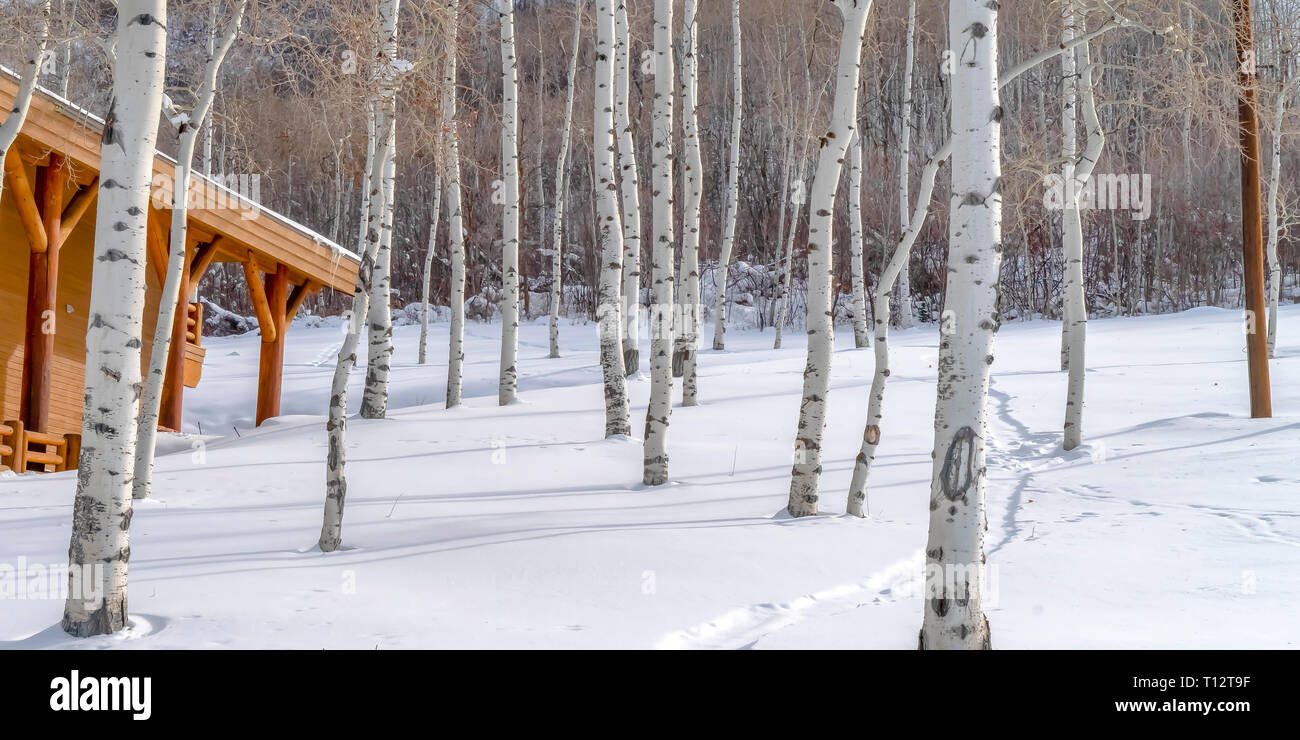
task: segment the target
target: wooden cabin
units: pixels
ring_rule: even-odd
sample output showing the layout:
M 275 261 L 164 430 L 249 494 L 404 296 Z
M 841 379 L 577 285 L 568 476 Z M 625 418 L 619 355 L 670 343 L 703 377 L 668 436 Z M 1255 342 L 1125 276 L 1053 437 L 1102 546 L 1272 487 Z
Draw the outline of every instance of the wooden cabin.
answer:
M 0 388 L 3 392 L 0 422 L 0 469 L 56 471 L 76 467 L 76 450 L 82 423 L 86 326 L 90 293 L 102 120 L 46 91 L 36 91 L 24 128 L 3 162 L 5 186 L 0 202 Z M 210 179 L 195 174 L 196 188 L 207 196 L 197 198 L 188 211 L 186 268 L 163 394 L 160 427 L 180 430 L 184 387 L 194 387 L 201 381 L 204 358 L 201 305 L 196 298 L 205 271 L 216 262 L 240 263 L 255 307 L 261 336 L 256 422 L 278 415 L 286 328 L 306 298 L 322 287 L 352 293 L 360 260 L 354 254 Z M 148 288 L 144 320 L 142 370 L 147 368 L 168 252 L 171 215 L 169 194 L 152 199 L 148 238 Z M 0 110 L 12 110 L 19 78 L 0 67 Z M 155 183 L 172 183 L 174 161 L 159 153 L 154 162 Z

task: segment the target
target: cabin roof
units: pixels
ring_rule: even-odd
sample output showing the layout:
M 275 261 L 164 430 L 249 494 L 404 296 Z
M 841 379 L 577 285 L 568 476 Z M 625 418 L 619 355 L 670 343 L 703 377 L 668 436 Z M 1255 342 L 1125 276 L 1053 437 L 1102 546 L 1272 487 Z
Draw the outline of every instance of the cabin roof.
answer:
M 240 262 L 254 261 L 262 268 L 274 271 L 276 263 L 289 267 L 291 282 L 301 284 L 307 281 L 347 293 L 353 292 L 360 261 L 356 254 L 290 218 L 262 206 L 215 179 L 194 171 L 190 177 L 201 189 L 209 187 L 221 203 L 199 202 L 188 209 L 188 229 L 205 242 L 220 236 L 217 261 Z M 84 185 L 100 172 L 100 142 L 104 119 L 44 88 L 38 87 L 16 145 L 27 160 L 40 161 L 53 150 L 72 162 L 72 179 Z M 0 65 L 0 110 L 12 110 L 21 77 Z M 154 176 L 174 177 L 176 160 L 158 151 L 154 163 Z

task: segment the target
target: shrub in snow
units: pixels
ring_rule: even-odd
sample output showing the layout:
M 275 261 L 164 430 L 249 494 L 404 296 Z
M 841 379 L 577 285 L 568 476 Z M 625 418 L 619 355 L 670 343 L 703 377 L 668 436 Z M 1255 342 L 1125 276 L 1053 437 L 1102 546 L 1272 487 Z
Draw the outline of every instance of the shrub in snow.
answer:
M 203 332 L 205 336 L 226 336 L 246 333 L 258 329 L 258 325 L 255 318 L 238 315 L 219 306 L 206 299 L 201 298 L 200 301 L 204 308 L 203 324 L 204 324 Z

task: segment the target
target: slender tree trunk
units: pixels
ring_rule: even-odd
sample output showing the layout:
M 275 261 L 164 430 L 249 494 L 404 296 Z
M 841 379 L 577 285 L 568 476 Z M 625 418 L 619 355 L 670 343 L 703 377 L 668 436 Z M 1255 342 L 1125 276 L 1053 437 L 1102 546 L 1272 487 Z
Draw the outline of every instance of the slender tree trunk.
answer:
M 1062 156 L 1063 160 L 1061 180 L 1063 189 L 1062 236 L 1063 254 L 1061 370 L 1069 370 L 1076 345 L 1072 337 L 1076 328 L 1078 300 L 1082 295 L 1082 245 L 1081 216 L 1074 187 L 1078 162 L 1077 139 L 1078 103 L 1078 83 L 1077 50 L 1062 55 Z M 1073 1 L 1068 0 L 1064 8 L 1064 27 L 1062 43 L 1069 44 L 1076 35 L 1076 13 Z M 1066 449 L 1070 449 L 1069 416 L 1072 392 L 1067 400 Z
M 821 442 L 825 423 L 833 347 L 832 284 L 832 221 L 837 188 L 848 147 L 856 134 L 861 51 L 865 26 L 871 3 L 860 0 L 836 0 L 843 22 L 836 75 L 836 89 L 830 126 L 823 135 L 811 197 L 808 248 L 808 354 L 795 445 L 795 455 L 787 509 L 790 515 L 799 517 L 817 514 L 819 480 L 821 472 Z
M 616 194 L 615 157 L 615 130 L 613 110 L 615 15 L 612 0 L 596 0 L 597 35 L 595 77 L 593 143 L 598 230 L 601 258 L 598 311 L 600 351 L 606 410 L 606 437 L 630 435 L 630 414 L 621 346 L 621 320 L 622 230 Z
M 651 385 L 644 435 L 644 484 L 651 487 L 667 483 L 669 457 L 667 447 L 673 381 L 671 364 L 673 348 L 674 298 L 673 260 L 674 252 L 673 211 L 673 153 L 674 115 L 673 0 L 654 0 L 654 25 L 655 93 L 653 115 L 653 237 L 652 276 L 653 304 L 651 315 Z
M 916 0 L 909 0 L 907 35 L 905 50 L 902 106 L 899 145 L 899 173 L 900 233 L 908 231 L 910 207 L 909 196 L 909 168 L 911 156 L 911 131 L 913 115 L 913 86 L 916 26 Z M 910 273 L 908 263 L 904 262 L 900 270 L 896 292 L 898 305 L 897 323 L 900 328 L 909 329 L 914 326 L 910 290 Z
M 382 0 L 376 8 L 381 36 L 381 62 L 376 78 L 376 88 L 370 106 L 373 123 L 367 128 L 373 141 L 367 146 L 374 151 L 370 171 L 365 244 L 361 257 L 347 333 L 340 348 L 332 381 L 327 424 L 326 494 L 318 546 L 324 552 L 335 552 L 342 543 L 342 527 L 347 485 L 345 468 L 346 458 L 347 391 L 350 373 L 357 363 L 357 349 L 367 320 L 375 264 L 382 242 L 382 227 L 385 217 L 385 172 L 394 152 L 396 131 L 392 120 L 395 91 L 396 34 L 400 0 Z
M 1067 395 L 1062 446 L 1068 451 L 1082 443 L 1082 429 L 1086 362 L 1085 355 L 1088 312 L 1084 285 L 1082 216 L 1080 198 L 1085 183 L 1091 179 L 1093 169 L 1103 150 L 1105 137 L 1098 115 L 1092 81 L 1090 45 L 1085 43 L 1063 55 L 1068 59 L 1078 54 L 1083 63 L 1077 75 L 1081 80 L 1081 98 L 1087 134 L 1087 147 L 1077 164 L 1067 157 L 1066 185 L 1074 184 L 1065 201 L 1064 225 L 1066 302 L 1068 306 L 1067 319 L 1070 323 L 1069 334 Z M 1076 35 L 1073 30 L 1073 13 L 1068 20 L 1066 44 Z
M 498 5 L 500 25 L 500 43 L 503 71 L 502 122 L 501 156 L 505 194 L 503 218 L 503 293 L 501 305 L 502 331 L 499 384 L 499 405 L 508 405 L 516 399 L 518 376 L 518 343 L 520 286 L 519 263 L 520 221 L 520 182 L 518 144 L 518 65 L 515 51 L 513 2 L 507 1 Z
M 118 0 L 113 95 L 101 140 L 101 192 L 98 199 L 86 349 L 87 366 L 95 370 L 86 373 L 82 435 L 69 553 L 70 586 L 82 585 L 68 591 L 61 628 L 76 637 L 113 633 L 126 627 L 130 521 L 134 510 L 131 497 L 141 378 L 141 342 L 146 289 L 146 238 L 158 119 L 165 85 L 167 8 L 164 0 Z
M 682 406 L 687 407 L 698 405 L 697 351 L 699 342 L 701 305 L 699 265 L 700 223 L 703 179 L 703 170 L 698 119 L 698 25 L 697 18 L 698 0 L 684 0 L 682 67 L 680 79 L 683 123 L 682 142 L 685 159 L 682 170 L 684 182 L 684 202 L 682 214 L 682 252 L 680 269 L 682 273 L 682 295 L 677 309 L 686 312 L 677 322 L 682 331 L 677 339 L 676 356 L 680 358 L 682 383 Z
M 623 212 L 623 257 L 622 290 L 623 304 L 622 343 L 625 371 L 630 377 L 639 371 L 639 333 L 641 234 L 640 188 L 629 102 L 630 39 L 626 0 L 617 0 L 615 12 L 616 29 L 614 114 L 617 137 L 619 180 Z
M 25 123 L 30 108 L 30 104 L 39 80 L 42 59 L 50 37 L 50 0 L 43 0 L 37 7 L 36 42 L 29 57 L 25 59 L 20 69 L 20 81 L 13 107 L 0 126 L 0 167 L 4 164 L 7 154 Z M 5 178 L 0 174 L 0 198 L 3 197 Z
M 559 317 L 564 298 L 563 287 L 563 224 L 567 187 L 568 166 L 567 162 L 573 113 L 577 64 L 580 48 L 582 18 L 587 0 L 578 0 L 575 12 L 573 46 L 568 69 L 564 121 L 556 166 L 555 213 L 552 234 L 552 280 L 549 333 L 550 337 L 550 358 L 559 358 Z
M 714 274 L 714 286 L 715 292 L 713 349 L 717 351 L 725 350 L 726 299 L 729 265 L 734 247 L 739 204 L 739 190 L 740 144 L 743 103 L 742 54 L 740 16 L 740 0 L 732 0 L 732 110 L 730 136 L 730 151 L 727 178 L 727 201 L 723 227 L 724 231 L 719 261 Z
M 951 74 L 953 150 L 949 270 L 939 346 L 938 381 L 923 624 L 919 636 L 920 649 L 990 648 L 990 630 L 980 602 L 984 562 L 986 405 L 994 339 L 1000 320 L 997 305 L 1001 233 L 1001 179 L 1000 104 L 997 69 L 998 7 L 983 0 L 950 0 L 949 47 L 956 57 Z
M 1271 165 L 1267 205 L 1268 227 L 1266 249 L 1269 282 L 1267 339 L 1269 358 L 1275 357 L 1278 314 L 1282 283 L 1282 269 L 1278 255 L 1279 229 L 1279 194 L 1283 130 L 1283 121 L 1286 113 L 1287 99 L 1297 83 L 1293 81 L 1282 87 L 1277 96 L 1271 138 Z
M 794 243 L 798 228 L 800 207 L 805 199 L 805 183 L 808 177 L 807 168 L 807 144 L 801 146 L 798 187 L 791 192 L 791 220 L 790 229 L 786 236 L 786 240 L 779 286 L 779 300 L 775 328 L 774 349 L 781 349 L 785 325 L 789 319 L 793 269 Z
M 806 198 L 805 184 L 808 178 L 808 143 L 806 135 L 801 135 L 800 153 L 796 161 L 799 174 L 798 187 L 794 189 L 790 197 L 791 215 L 790 229 L 786 236 L 784 255 L 779 283 L 779 295 L 777 315 L 774 322 L 775 328 L 774 349 L 781 349 L 784 329 L 789 316 L 793 264 L 794 242 L 799 223 L 799 212 Z M 803 109 L 803 119 L 795 123 L 795 129 L 801 131 L 804 126 L 811 128 L 813 93 L 810 64 L 804 63 L 805 97 Z M 805 55 L 807 50 L 807 38 L 801 34 Z
M 247 1 L 242 0 L 235 7 L 234 16 L 228 23 L 219 43 L 209 53 L 204 72 L 204 77 L 196 94 L 196 105 L 186 120 L 178 117 L 179 142 L 174 175 L 170 235 L 170 246 L 166 276 L 160 296 L 148 371 L 139 415 L 133 486 L 133 498 L 147 498 L 150 494 L 161 402 L 168 356 L 171 349 L 176 309 L 188 267 L 186 260 L 188 209 L 188 193 L 197 138 L 206 121 L 211 108 L 220 67 L 237 36 Z M 193 291 L 198 286 L 188 286 Z
M 859 134 L 855 134 L 854 140 L 850 145 L 850 162 L 848 170 L 849 187 L 848 192 L 850 229 L 851 233 L 849 255 L 850 262 L 851 294 L 853 309 L 853 328 L 856 348 L 865 348 L 870 346 L 868 329 L 864 265 L 864 243 L 862 208 L 862 191 L 861 184 L 863 163 L 862 138 Z
M 450 267 L 449 298 L 449 344 L 446 407 L 451 408 L 460 405 L 462 398 L 462 384 L 464 360 L 464 339 L 466 267 L 461 192 L 458 124 L 456 120 L 457 102 L 457 64 L 460 0 L 447 0 L 448 16 L 448 55 L 445 64 L 440 116 L 446 132 L 447 177 L 446 190 L 447 199 Z
M 391 301 L 391 265 L 396 163 L 396 97 L 380 101 L 387 106 L 387 125 L 394 129 L 389 135 L 388 158 L 383 164 L 379 190 L 381 194 L 380 244 L 373 269 L 367 321 L 368 328 L 367 369 L 360 412 L 362 418 L 375 419 L 384 418 L 386 414 L 391 363 L 393 353 Z
M 437 237 L 440 212 L 442 185 L 442 180 L 440 176 L 435 176 L 435 187 L 434 200 L 432 208 L 428 244 L 422 277 L 422 299 L 421 328 L 418 349 L 418 363 L 422 365 L 426 363 L 427 358 L 426 354 L 429 319 L 429 299 L 432 268 L 436 252 Z

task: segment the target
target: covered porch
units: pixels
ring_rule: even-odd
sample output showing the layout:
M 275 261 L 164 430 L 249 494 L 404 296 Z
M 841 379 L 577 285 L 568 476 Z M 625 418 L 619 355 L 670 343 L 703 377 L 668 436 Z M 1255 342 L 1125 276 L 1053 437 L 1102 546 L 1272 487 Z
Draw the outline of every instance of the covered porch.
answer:
M 85 363 L 84 341 L 90 292 L 102 120 L 43 90 L 38 90 L 21 134 L 3 162 L 5 186 L 0 205 L 0 309 L 8 320 L 0 323 L 0 390 L 4 390 L 0 429 L 0 469 L 52 471 L 76 467 L 77 436 L 81 429 Z M 202 309 L 197 297 L 204 274 L 217 262 L 240 264 L 261 333 L 256 422 L 279 415 L 285 336 L 290 323 L 307 298 L 323 288 L 352 292 L 359 264 L 356 256 L 310 230 L 261 206 L 215 179 L 194 174 L 194 192 L 188 212 L 184 272 L 163 393 L 160 427 L 180 430 L 185 389 L 200 383 L 204 361 Z M 170 246 L 170 185 L 174 176 L 175 163 L 160 153 L 154 161 L 155 191 L 150 210 L 147 252 L 148 273 L 142 360 L 146 368 Z M 12 108 L 19 80 L 6 70 L 0 70 L 0 106 Z

